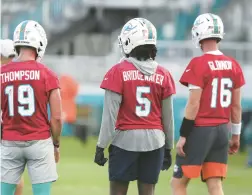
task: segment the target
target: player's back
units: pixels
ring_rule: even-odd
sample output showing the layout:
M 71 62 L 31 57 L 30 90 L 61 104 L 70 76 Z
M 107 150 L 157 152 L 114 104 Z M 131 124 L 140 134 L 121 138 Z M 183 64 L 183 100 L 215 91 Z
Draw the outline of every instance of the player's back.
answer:
M 47 107 L 49 99 L 50 90 L 59 88 L 59 83 L 55 74 L 42 64 L 32 60 L 33 61 L 17 62 L 12 62 L 2 67 L 1 78 L 1 103 L 3 126 L 2 138 L 5 140 L 17 140 L 21 141 L 36 140 L 46 139 L 50 137 L 50 129 L 47 111 Z
M 131 63 L 125 60 L 121 63 L 115 66 L 118 72 L 122 85 L 122 101 L 118 115 L 117 119 L 116 128 L 121 130 L 140 129 L 163 129 L 162 124 L 162 100 L 175 93 L 175 89 L 174 82 L 169 72 L 160 66 L 157 66 L 156 72 L 152 75 L 148 75 L 144 74 L 140 71 Z M 115 83 L 119 85 L 121 84 Z
M 244 78 L 239 64 L 232 58 L 224 55 L 218 51 L 218 53 L 207 53 L 202 56 L 194 58 L 190 63 L 184 73 L 180 81 L 184 85 L 190 84 L 203 88 L 202 92 L 199 111 L 198 112 L 195 123 L 198 126 L 211 126 L 228 123 L 230 119 L 231 106 L 232 98 L 232 93 L 234 89 L 241 87 L 244 83 Z

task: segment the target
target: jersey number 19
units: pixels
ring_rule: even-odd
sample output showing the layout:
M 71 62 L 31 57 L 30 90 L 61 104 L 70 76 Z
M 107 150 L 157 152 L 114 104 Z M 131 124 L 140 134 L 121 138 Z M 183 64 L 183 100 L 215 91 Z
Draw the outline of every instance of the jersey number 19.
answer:
M 27 116 L 31 116 L 34 114 L 35 110 L 35 102 L 34 91 L 31 85 L 27 84 L 23 84 L 25 85 L 19 85 L 17 88 L 17 100 L 19 105 L 17 108 L 20 115 L 25 117 Z M 10 85 L 5 88 L 5 93 L 8 97 L 8 104 L 9 116 L 14 116 L 14 89 L 15 89 L 13 85 Z

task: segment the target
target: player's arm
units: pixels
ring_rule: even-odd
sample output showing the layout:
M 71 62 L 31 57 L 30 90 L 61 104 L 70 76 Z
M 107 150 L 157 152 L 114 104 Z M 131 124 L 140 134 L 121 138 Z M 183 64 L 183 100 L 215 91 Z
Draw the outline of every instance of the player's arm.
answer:
M 107 158 L 104 157 L 104 148 L 106 148 L 111 141 L 114 135 L 115 131 L 115 125 L 118 113 L 121 103 L 122 100 L 123 86 L 122 74 L 121 74 L 119 65 L 115 65 L 107 72 L 101 84 L 100 88 L 104 89 L 105 91 L 103 110 L 101 126 L 98 141 L 96 148 L 96 150 L 94 162 L 100 166 L 105 166 L 103 165 L 107 162 Z
M 232 134 L 232 138 L 230 142 L 230 148 L 229 153 L 232 154 L 238 152 L 240 146 L 240 142 L 241 126 L 242 126 L 241 121 L 242 115 L 241 96 L 241 88 L 245 83 L 243 72 L 239 64 L 239 63 L 234 60 L 233 60 L 236 65 L 234 71 L 234 78 L 233 80 L 234 84 L 234 88 L 232 92 L 231 109 L 231 122 Z
M 186 138 L 189 136 L 192 131 L 194 126 L 194 122 L 197 115 L 199 109 L 202 90 L 200 87 L 192 85 L 189 85 L 190 92 L 189 93 L 189 97 L 185 110 L 185 116 L 184 116 L 180 130 L 180 138 L 177 144 L 176 149 L 177 147 L 177 152 L 180 156 L 184 156 L 186 155 L 184 152 L 183 148 L 186 142 Z
M 180 83 L 183 85 L 187 86 L 189 90 L 189 96 L 185 110 L 185 114 L 182 123 L 180 130 L 180 137 L 184 138 L 188 137 L 192 130 L 194 126 L 194 122 L 197 115 L 199 109 L 202 90 L 203 89 L 205 84 L 204 81 L 207 77 L 207 69 L 203 69 L 200 65 L 201 65 L 201 61 L 197 61 L 201 58 L 193 58 L 185 70 L 180 79 Z
M 51 127 L 51 131 L 54 145 L 57 146 L 59 146 L 60 142 L 60 137 L 62 129 L 62 113 L 60 89 L 58 88 L 59 89 L 54 89 L 50 91 L 50 95 L 49 100 L 51 116 L 50 123 Z
M 118 113 L 122 99 L 122 97 L 120 94 L 113 92 L 109 90 L 105 90 L 104 104 L 103 109 L 102 121 L 98 141 L 96 148 L 96 152 L 94 162 L 101 166 L 104 166 L 108 159 L 104 157 L 104 148 L 106 148 L 111 141 L 114 135 L 115 131 L 115 125 Z
M 115 125 L 118 113 L 122 99 L 122 97 L 120 94 L 113 92 L 109 90 L 105 90 L 104 104 L 103 109 L 102 119 L 99 137 L 98 140 L 97 146 L 101 148 L 106 148 L 111 141 L 114 135 L 115 131 Z
M 185 110 L 185 118 L 189 120 L 195 120 L 197 114 L 199 109 L 201 96 L 202 92 L 202 89 L 199 87 L 193 86 L 189 86 L 190 91 L 189 92 L 189 98 L 187 102 L 187 104 Z
M 231 111 L 231 122 L 232 138 L 230 142 L 230 146 L 229 153 L 232 154 L 238 152 L 240 146 L 240 142 L 241 126 L 242 126 L 241 121 L 242 112 L 241 99 L 241 88 L 237 88 L 235 89 L 234 89 L 232 94 Z
M 49 69 L 45 67 L 44 72 L 45 81 L 46 91 L 49 97 L 50 113 L 51 113 L 50 124 L 53 141 L 55 148 L 59 148 L 61 131 L 62 131 L 62 104 L 60 92 L 60 86 L 58 78 L 54 72 L 53 72 Z
M 173 105 L 173 99 L 172 95 L 162 101 L 162 120 L 165 136 L 165 148 L 169 150 L 173 149 L 174 147 L 174 122 Z
M 231 112 L 231 122 L 234 124 L 240 124 L 241 122 L 242 111 L 241 100 L 241 88 L 236 88 L 238 89 L 234 89 L 232 95 Z
M 189 96 L 185 110 L 185 116 L 184 116 L 180 131 L 180 136 L 185 138 L 188 137 L 192 130 L 194 126 L 194 121 L 197 115 L 199 109 L 202 90 L 200 87 L 192 85 L 189 84 Z
M 174 81 L 172 77 L 168 71 L 166 71 L 166 80 L 162 93 L 162 109 L 161 107 L 162 113 L 162 123 L 165 136 L 165 146 L 163 164 L 161 169 L 162 171 L 167 170 L 169 169 L 172 163 L 172 159 L 171 150 L 174 146 L 174 124 L 173 105 L 173 97 L 172 95 L 176 93 L 175 85 Z

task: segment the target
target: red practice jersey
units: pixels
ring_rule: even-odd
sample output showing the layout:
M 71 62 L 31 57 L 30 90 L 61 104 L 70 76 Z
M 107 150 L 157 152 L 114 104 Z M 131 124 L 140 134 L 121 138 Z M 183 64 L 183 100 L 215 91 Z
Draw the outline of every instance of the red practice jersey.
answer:
M 239 88 L 245 84 L 243 73 L 239 64 L 232 58 L 226 56 L 220 53 L 216 55 L 208 53 L 199 57 L 193 58 L 185 70 L 180 80 L 183 85 L 187 86 L 190 84 L 197 86 L 203 89 L 201 98 L 200 102 L 200 106 L 195 122 L 195 126 L 216 126 L 220 124 L 224 124 L 230 122 L 231 110 L 232 93 L 234 89 Z
M 157 67 L 156 73 L 150 76 L 145 75 L 138 70 L 137 70 L 135 66 L 126 60 L 112 67 L 107 73 L 102 81 L 101 88 L 115 92 L 122 95 L 122 102 L 119 111 L 116 124 L 116 129 L 124 130 L 139 129 L 158 129 L 163 130 L 162 121 L 162 101 L 171 95 L 175 93 L 175 85 L 172 77 L 168 71 L 160 66 Z
M 59 88 L 59 82 L 56 75 L 44 65 L 32 60 L 33 61 L 19 62 L 12 62 L 1 67 L 1 105 L 3 125 L 2 134 L 2 140 L 19 141 L 40 140 L 49 138 L 51 136 L 50 131 L 50 124 L 48 118 L 47 108 L 50 90 Z

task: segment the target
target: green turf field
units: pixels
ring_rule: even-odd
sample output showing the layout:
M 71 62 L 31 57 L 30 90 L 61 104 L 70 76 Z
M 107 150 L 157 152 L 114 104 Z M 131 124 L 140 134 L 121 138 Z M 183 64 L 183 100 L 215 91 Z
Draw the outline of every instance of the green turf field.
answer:
M 100 167 L 93 163 L 94 152 L 95 148 L 96 140 L 90 138 L 88 143 L 84 145 L 72 138 L 63 138 L 61 149 L 61 159 L 58 165 L 59 180 L 53 185 L 53 190 L 52 195 L 109 195 L 108 170 L 108 166 Z M 224 183 L 225 195 L 252 195 L 252 169 L 245 168 L 245 161 L 246 157 L 243 155 L 239 155 L 230 157 L 228 179 Z M 161 173 L 159 182 L 156 188 L 156 195 L 171 195 L 169 183 L 172 174 L 171 170 L 166 172 Z M 194 180 L 189 187 L 189 195 L 207 195 L 207 190 L 205 185 L 198 180 Z M 26 172 L 25 174 L 25 186 L 24 195 L 32 195 L 31 185 Z M 136 183 L 132 182 L 128 194 L 131 195 L 137 195 Z

